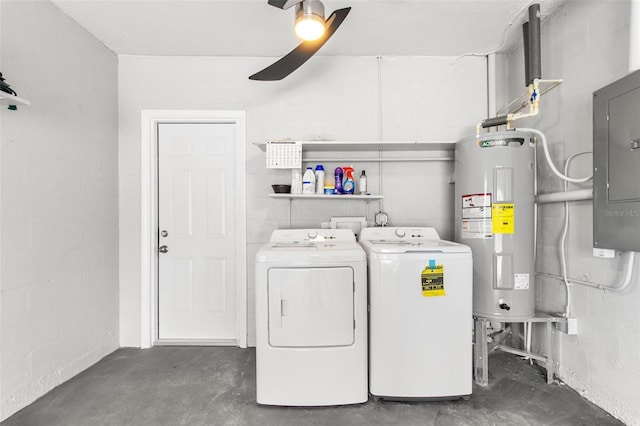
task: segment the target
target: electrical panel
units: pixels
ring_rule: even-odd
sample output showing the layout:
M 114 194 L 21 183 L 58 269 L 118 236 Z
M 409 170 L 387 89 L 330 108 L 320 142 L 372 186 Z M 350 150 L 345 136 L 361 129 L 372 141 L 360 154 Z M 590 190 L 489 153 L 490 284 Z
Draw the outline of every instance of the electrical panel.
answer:
M 640 70 L 629 75 L 594 92 L 593 97 L 593 164 L 594 168 L 593 179 L 593 243 L 595 248 L 629 251 L 640 251 Z

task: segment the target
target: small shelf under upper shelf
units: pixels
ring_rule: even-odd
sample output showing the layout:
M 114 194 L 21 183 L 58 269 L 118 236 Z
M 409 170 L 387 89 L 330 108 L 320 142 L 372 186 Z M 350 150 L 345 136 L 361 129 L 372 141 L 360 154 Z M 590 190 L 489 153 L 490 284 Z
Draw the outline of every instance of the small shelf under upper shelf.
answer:
M 302 145 L 303 150 L 312 151 L 401 151 L 428 150 L 432 151 L 439 150 L 453 150 L 455 146 L 455 141 L 317 141 L 299 141 Z M 255 142 L 254 144 L 264 151 L 266 151 L 266 142 Z
M 311 194 L 307 195 L 299 194 L 287 194 L 277 193 L 268 195 L 272 198 L 285 199 L 311 199 L 334 200 L 341 200 L 345 201 L 352 200 L 367 200 L 365 201 L 379 200 L 384 197 L 381 195 L 338 195 Z
M 13 105 L 14 104 L 31 105 L 31 102 L 27 100 L 11 94 L 1 91 L 0 92 L 0 103 L 5 104 Z

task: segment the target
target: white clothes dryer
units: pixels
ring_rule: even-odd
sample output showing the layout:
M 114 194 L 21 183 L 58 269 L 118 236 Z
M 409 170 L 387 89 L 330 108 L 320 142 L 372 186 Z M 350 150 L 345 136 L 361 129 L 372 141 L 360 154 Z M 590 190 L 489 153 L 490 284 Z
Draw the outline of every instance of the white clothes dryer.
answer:
M 260 249 L 256 255 L 256 354 L 257 400 L 259 404 L 287 406 L 320 406 L 362 403 L 368 401 L 367 362 L 367 303 L 366 256 L 350 229 L 308 229 L 304 230 L 275 230 L 268 244 Z
M 469 246 L 441 240 L 434 228 L 409 228 L 380 227 L 362 229 L 359 240 L 368 255 L 369 309 L 369 391 L 376 398 L 400 400 L 409 399 L 455 399 L 470 395 L 472 390 L 472 255 Z

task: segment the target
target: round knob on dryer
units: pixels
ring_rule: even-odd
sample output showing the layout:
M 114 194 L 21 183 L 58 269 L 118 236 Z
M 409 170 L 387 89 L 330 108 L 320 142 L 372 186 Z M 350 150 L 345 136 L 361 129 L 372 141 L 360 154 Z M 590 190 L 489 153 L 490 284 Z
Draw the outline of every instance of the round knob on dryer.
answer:
M 406 236 L 406 232 L 402 229 L 396 229 L 395 231 L 395 235 L 398 237 L 402 238 Z
M 318 235 L 319 234 L 315 231 L 310 231 L 308 234 L 309 239 L 315 239 Z

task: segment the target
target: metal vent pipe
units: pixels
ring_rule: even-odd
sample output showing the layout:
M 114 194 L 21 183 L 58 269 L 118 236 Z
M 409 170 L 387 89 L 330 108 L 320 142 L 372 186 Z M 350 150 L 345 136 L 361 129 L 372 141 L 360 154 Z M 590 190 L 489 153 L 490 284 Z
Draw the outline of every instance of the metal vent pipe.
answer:
M 540 25 L 540 4 L 534 4 L 529 7 L 529 22 L 523 24 L 524 52 L 525 68 L 525 86 L 532 84 L 534 79 L 541 79 L 541 48 Z
M 529 49 L 529 23 L 525 22 L 522 27 L 523 31 L 524 59 L 525 86 L 525 87 L 532 83 L 532 80 L 530 76 L 530 72 Z

